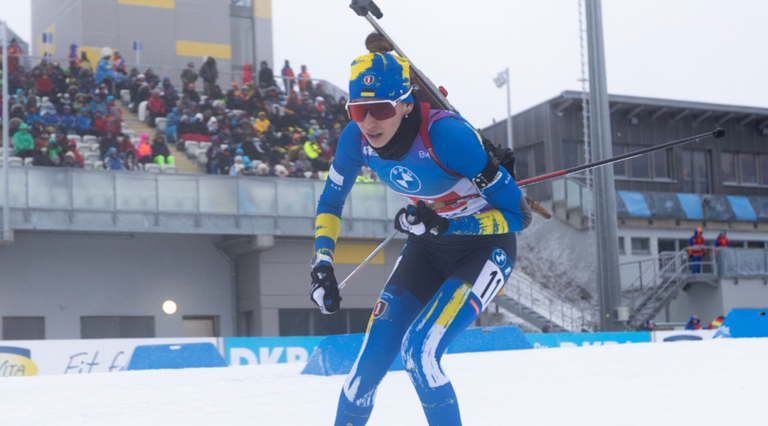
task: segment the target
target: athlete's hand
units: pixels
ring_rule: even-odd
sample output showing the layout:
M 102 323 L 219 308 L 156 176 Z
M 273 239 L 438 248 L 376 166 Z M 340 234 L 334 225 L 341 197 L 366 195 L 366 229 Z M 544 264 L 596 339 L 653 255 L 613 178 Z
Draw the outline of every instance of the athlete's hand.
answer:
M 397 214 L 395 220 L 395 227 L 398 231 L 418 236 L 426 234 L 428 236 L 435 239 L 447 232 L 450 224 L 449 220 L 440 216 L 437 212 L 429 207 L 423 201 L 419 201 L 416 206 L 410 205 L 400 210 Z
M 323 314 L 333 314 L 339 309 L 342 298 L 339 293 L 338 284 L 334 274 L 333 266 L 329 265 L 320 265 L 313 269 L 311 273 L 312 283 L 309 297 L 320 309 Z

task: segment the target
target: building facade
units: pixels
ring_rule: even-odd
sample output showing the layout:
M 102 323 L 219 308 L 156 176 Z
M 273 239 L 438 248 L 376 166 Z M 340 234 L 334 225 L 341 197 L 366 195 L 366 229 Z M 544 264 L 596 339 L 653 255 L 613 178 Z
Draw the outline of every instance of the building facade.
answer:
M 59 58 L 67 57 L 72 43 L 78 46 L 78 52 L 85 51 L 94 65 L 103 47 L 119 51 L 128 64 L 150 64 L 155 67 L 167 67 L 169 74 L 177 74 L 192 61 L 198 70 L 203 57 L 210 56 L 216 59 L 220 72 L 242 71 L 244 64 L 256 65 L 264 60 L 273 68 L 271 0 L 32 0 L 32 13 L 33 55 L 40 56 L 47 54 Z M 133 41 L 140 41 L 143 48 L 137 57 Z M 43 33 L 52 35 L 52 44 L 43 43 Z

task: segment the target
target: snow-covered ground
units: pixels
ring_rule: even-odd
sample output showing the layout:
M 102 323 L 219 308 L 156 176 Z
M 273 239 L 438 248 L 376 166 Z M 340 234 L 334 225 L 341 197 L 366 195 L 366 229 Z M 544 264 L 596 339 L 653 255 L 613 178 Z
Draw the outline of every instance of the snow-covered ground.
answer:
M 707 425 L 728 426 L 766 424 L 768 417 L 764 404 L 768 399 L 768 363 L 768 339 L 721 339 L 695 342 L 629 344 L 624 345 L 446 355 L 443 367 L 451 378 L 459 398 L 464 425 L 558 425 L 620 426 Z M 0 379 L 0 425 L 26 426 L 123 425 L 201 426 L 222 425 L 332 425 L 343 376 L 326 377 L 299 375 L 304 363 L 209 369 L 170 370 L 10 378 Z M 381 386 L 369 425 L 427 425 L 416 395 L 405 372 L 389 373 Z

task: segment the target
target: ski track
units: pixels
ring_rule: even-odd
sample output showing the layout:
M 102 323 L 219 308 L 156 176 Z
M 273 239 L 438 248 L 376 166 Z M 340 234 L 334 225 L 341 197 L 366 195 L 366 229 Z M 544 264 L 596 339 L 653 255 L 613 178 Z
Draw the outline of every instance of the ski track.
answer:
M 764 424 L 768 416 L 762 406 L 768 398 L 766 358 L 768 339 L 722 339 L 696 342 L 650 343 L 592 347 L 455 354 L 444 356 L 443 365 L 456 390 L 465 426 L 495 425 L 652 426 Z M 27 426 L 133 425 L 192 426 L 229 425 L 332 425 L 344 376 L 323 377 L 299 374 L 305 363 L 202 369 L 139 371 L 112 373 L 11 378 L 0 378 L 0 425 Z M 405 372 L 393 372 L 382 382 L 369 426 L 427 425 L 418 398 Z

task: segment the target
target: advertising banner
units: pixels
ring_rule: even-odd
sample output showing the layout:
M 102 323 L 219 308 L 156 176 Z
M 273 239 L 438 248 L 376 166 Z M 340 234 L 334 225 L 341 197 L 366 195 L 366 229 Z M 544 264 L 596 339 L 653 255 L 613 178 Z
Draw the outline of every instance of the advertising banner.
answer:
M 240 337 L 224 339 L 225 353 L 225 359 L 230 366 L 244 365 L 267 364 L 299 362 L 306 362 L 325 336 L 318 336 L 314 337 Z
M 74 340 L 25 340 L 0 342 L 0 377 L 67 374 L 82 374 L 115 372 L 124 370 L 137 346 L 152 345 L 194 343 L 211 343 L 222 351 L 217 338 L 146 338 L 142 339 L 96 339 Z
M 599 332 L 597 333 L 566 333 L 526 334 L 526 337 L 531 343 L 535 349 L 565 347 L 598 346 L 633 343 L 651 342 L 650 332 Z
M 711 340 L 717 330 L 699 329 L 701 330 L 680 330 L 656 331 L 652 333 L 654 342 L 667 342 L 690 341 Z

